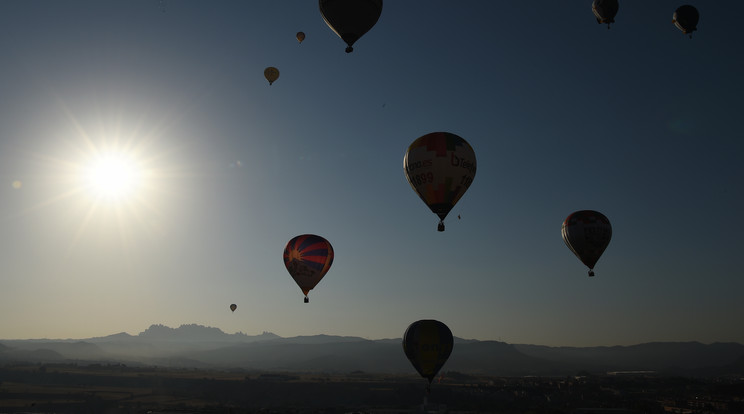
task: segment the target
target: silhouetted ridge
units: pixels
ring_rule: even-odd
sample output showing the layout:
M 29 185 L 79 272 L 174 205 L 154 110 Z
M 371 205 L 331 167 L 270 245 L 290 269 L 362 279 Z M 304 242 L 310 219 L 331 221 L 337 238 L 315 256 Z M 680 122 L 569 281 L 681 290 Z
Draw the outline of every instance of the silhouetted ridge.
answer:
M 138 335 L 139 337 L 151 339 L 182 339 L 186 340 L 201 339 L 208 339 L 223 338 L 228 335 L 218 328 L 212 327 L 208 327 L 194 324 L 182 325 L 177 328 L 171 328 L 167 326 L 159 324 L 154 324 Z
M 527 375 L 550 374 L 556 369 L 553 363 L 536 357 L 526 355 L 518 350 L 512 345 L 503 342 L 493 341 L 475 341 L 471 340 L 456 343 L 450 358 L 444 368 L 456 371 L 479 374 L 502 375 Z
M 119 333 L 110 335 L 103 337 L 101 337 L 91 338 L 92 341 L 101 340 L 127 340 L 135 337 L 125 332 L 121 332 Z
M 169 340 L 192 341 L 220 341 L 265 340 L 279 338 L 276 334 L 264 331 L 261 335 L 249 336 L 241 332 L 230 334 L 224 332 L 220 329 L 215 327 L 211 327 L 195 324 L 183 324 L 177 328 L 173 328 L 160 324 L 154 324 L 136 336 L 140 338 L 152 340 Z
M 552 347 L 533 345 L 514 345 L 516 349 L 527 355 L 558 363 L 567 367 L 573 367 L 594 372 L 646 370 L 683 373 L 688 370 L 695 370 L 707 367 L 716 367 L 729 364 L 739 358 L 744 356 L 744 345 L 736 343 L 716 343 L 708 345 L 697 342 L 653 342 L 629 346 L 595 347 Z
M 360 337 L 327 335 L 325 334 L 318 334 L 320 335 L 306 336 L 298 336 L 287 338 L 283 338 L 276 336 L 276 339 L 284 343 L 309 344 L 341 343 L 348 342 L 354 342 L 371 341 Z
M 297 372 L 325 372 L 348 373 L 358 371 L 377 373 L 416 374 L 403 351 L 401 338 L 371 340 L 355 336 L 315 335 L 284 338 L 268 332 L 252 336 L 242 333 L 228 334 L 218 328 L 186 323 L 175 329 L 156 323 L 136 336 L 123 333 L 83 340 L 3 340 L 0 346 L 0 361 L 46 362 L 68 360 L 76 363 L 93 362 L 140 364 L 172 367 L 234 369 Z M 658 342 L 626 346 L 596 347 L 556 347 L 508 344 L 500 341 L 481 341 L 456 337 L 453 352 L 442 370 L 443 375 L 452 370 L 457 375 L 521 376 L 526 375 L 575 375 L 579 372 L 599 374 L 615 371 L 652 371 L 662 374 L 695 376 L 744 375 L 744 345 L 736 343 Z

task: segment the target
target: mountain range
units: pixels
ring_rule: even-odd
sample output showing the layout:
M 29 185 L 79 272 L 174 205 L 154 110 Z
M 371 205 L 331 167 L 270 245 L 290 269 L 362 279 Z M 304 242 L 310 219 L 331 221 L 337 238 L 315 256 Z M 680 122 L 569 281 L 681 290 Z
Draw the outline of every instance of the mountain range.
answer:
M 123 333 L 78 340 L 0 340 L 0 364 L 22 362 L 45 363 L 108 363 L 185 368 L 236 369 L 263 371 L 348 373 L 360 371 L 371 373 L 410 374 L 415 372 L 403 352 L 400 338 L 372 340 L 356 337 L 320 335 L 283 338 L 269 332 L 251 336 L 242 333 L 228 334 L 217 328 L 191 324 L 173 328 L 155 324 L 137 335 Z M 658 342 L 626 346 L 596 347 L 553 347 L 455 338 L 454 350 L 441 372 L 456 372 L 470 375 L 521 376 L 531 375 L 556 376 L 618 372 L 652 372 L 671 375 L 702 376 L 744 375 L 744 345 L 738 343 Z

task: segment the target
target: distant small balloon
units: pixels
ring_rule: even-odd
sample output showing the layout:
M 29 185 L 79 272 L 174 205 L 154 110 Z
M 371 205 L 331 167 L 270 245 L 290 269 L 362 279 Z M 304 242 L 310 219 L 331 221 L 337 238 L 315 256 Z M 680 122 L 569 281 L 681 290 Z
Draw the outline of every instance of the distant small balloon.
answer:
M 236 304 L 231 304 L 230 307 L 231 311 L 234 312 L 236 310 L 237 306 Z
M 300 31 L 301 32 L 297 32 L 296 37 L 299 43 L 302 43 L 304 41 L 305 37 L 305 36 L 304 32 Z
M 270 85 L 274 83 L 273 82 L 277 80 L 279 76 L 279 71 L 277 68 L 273 67 L 267 67 L 264 72 L 264 77 L 268 80 Z
M 19 189 L 23 186 L 22 185 L 21 181 L 15 180 L 17 181 L 13 181 L 12 186 L 15 189 Z

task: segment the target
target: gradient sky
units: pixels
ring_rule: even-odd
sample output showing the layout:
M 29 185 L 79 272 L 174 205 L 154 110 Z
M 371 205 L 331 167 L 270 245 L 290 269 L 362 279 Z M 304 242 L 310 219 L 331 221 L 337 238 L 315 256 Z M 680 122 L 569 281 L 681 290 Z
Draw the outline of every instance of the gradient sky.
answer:
M 738 257 L 744 246 L 744 145 L 741 126 L 744 61 L 741 54 L 743 1 L 697 1 L 701 19 L 691 40 L 671 24 L 678 1 L 623 1 L 611 31 L 595 22 L 590 1 L 386 1 L 378 24 L 356 43 L 352 54 L 321 18 L 316 1 L 97 0 L 81 1 L 5 0 L 0 11 L 0 339 L 83 338 L 126 332 L 136 335 L 152 324 L 200 324 L 248 334 L 270 331 L 282 336 L 325 334 L 399 338 L 411 322 L 429 317 L 446 323 L 457 337 L 550 345 L 626 345 L 654 341 L 744 342 L 744 272 Z M 474 183 L 449 215 L 445 233 L 436 232 L 437 220 L 406 182 L 401 162 L 411 141 L 433 131 L 449 131 L 465 138 L 476 151 L 478 168 Z M 331 241 L 336 254 L 332 268 L 303 304 L 303 295 L 283 266 L 282 250 L 292 236 L 315 232 Z M 561 223 L 570 212 L 584 209 L 600 210 L 611 220 L 614 237 L 591 277 L 561 239 Z M 107 151 L 125 152 L 140 169 L 140 185 L 126 198 L 102 201 L 84 186 L 84 173 L 95 154 Z M 262 76 L 265 66 L 277 66 L 282 75 L 271 87 Z M 308 36 L 301 45 L 294 39 L 297 30 Z

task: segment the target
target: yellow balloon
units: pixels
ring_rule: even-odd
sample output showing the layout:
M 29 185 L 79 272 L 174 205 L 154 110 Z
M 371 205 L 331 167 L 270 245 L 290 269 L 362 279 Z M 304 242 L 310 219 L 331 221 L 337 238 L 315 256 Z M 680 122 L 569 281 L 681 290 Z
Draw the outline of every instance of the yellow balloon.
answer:
M 279 71 L 277 68 L 273 67 L 267 67 L 264 71 L 264 75 L 267 80 L 268 80 L 270 85 L 274 83 L 273 82 L 277 80 L 279 76 Z

